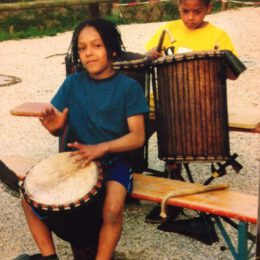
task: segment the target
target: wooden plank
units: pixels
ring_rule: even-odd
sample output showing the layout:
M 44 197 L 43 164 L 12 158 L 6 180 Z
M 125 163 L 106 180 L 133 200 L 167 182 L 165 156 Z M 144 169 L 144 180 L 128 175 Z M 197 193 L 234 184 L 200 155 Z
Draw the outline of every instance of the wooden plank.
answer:
M 48 108 L 52 107 L 53 106 L 49 103 L 31 102 L 26 102 L 14 108 L 10 111 L 11 114 L 17 116 L 24 116 L 35 117 L 39 117 L 41 116 L 43 111 L 44 111 Z
M 26 2 L 10 3 L 0 4 L 0 11 L 12 11 L 28 9 L 46 8 L 57 7 L 61 7 L 75 5 L 97 4 L 102 3 L 110 3 L 114 2 L 110 0 L 98 0 L 100 1 L 94 0 L 47 0 L 43 0 L 41 1 L 34 1 Z
M 260 126 L 260 109 L 254 108 L 247 108 L 231 107 L 233 108 L 229 108 L 228 116 L 229 118 L 229 127 L 233 128 L 242 129 L 246 129 L 251 130 L 255 129 Z
M 227 190 L 223 190 L 210 192 L 173 198 L 168 200 L 168 204 L 200 211 L 243 221 L 253 223 L 257 223 L 257 209 L 258 201 L 256 196 L 255 196 L 226 189 Z M 161 203 L 164 197 L 170 192 L 177 190 L 189 189 L 193 187 L 201 187 L 201 184 L 188 183 L 169 179 L 150 176 L 139 174 L 134 174 L 134 189 L 131 197 Z
M 28 158 L 17 156 L 0 156 L 0 160 L 10 169 L 15 173 L 20 180 L 24 179 L 24 178 L 30 169 L 36 164 L 36 160 L 30 159 L 32 158 Z
M 229 127 L 229 130 L 232 131 L 236 131 L 250 133 L 255 133 L 260 134 L 260 124 L 258 127 L 254 129 L 250 129 L 237 127 Z

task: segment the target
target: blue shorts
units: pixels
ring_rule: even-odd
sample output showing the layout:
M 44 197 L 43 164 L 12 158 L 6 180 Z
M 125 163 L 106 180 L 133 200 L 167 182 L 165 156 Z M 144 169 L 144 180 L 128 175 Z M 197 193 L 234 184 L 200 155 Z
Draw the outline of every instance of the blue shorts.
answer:
M 133 188 L 133 175 L 131 161 L 127 156 L 121 155 L 117 155 L 110 158 L 102 160 L 101 161 L 101 162 L 104 166 L 104 171 L 105 181 L 115 181 L 123 185 L 128 193 L 131 193 Z

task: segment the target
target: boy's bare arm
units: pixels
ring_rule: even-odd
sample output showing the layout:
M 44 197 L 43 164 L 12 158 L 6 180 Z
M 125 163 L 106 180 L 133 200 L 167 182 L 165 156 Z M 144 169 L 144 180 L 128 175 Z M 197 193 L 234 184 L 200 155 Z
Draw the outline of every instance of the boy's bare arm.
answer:
M 133 150 L 139 148 L 144 145 L 145 139 L 145 131 L 144 116 L 142 115 L 136 115 L 129 117 L 127 120 L 128 123 L 129 133 L 122 137 L 113 141 L 107 142 L 108 150 L 109 153 L 121 152 Z
M 91 161 L 101 157 L 108 153 L 117 153 L 134 150 L 140 147 L 144 144 L 145 140 L 145 136 L 144 115 L 135 115 L 130 117 L 129 116 L 128 120 L 129 133 L 115 140 L 110 141 L 102 143 L 95 145 L 87 145 L 76 142 L 68 144 L 68 146 L 77 149 L 77 151 L 71 153 L 72 156 L 75 157 L 75 162 L 80 161 L 82 167 L 84 167 Z

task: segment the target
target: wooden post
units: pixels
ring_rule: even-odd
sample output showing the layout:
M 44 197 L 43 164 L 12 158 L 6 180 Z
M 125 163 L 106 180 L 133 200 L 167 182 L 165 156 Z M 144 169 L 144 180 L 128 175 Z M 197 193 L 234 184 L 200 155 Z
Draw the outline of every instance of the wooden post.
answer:
M 27 9 L 47 8 L 54 7 L 61 7 L 75 5 L 81 5 L 92 4 L 99 5 L 99 3 L 110 3 L 114 2 L 110 0 L 98 0 L 100 1 L 94 0 L 48 0 L 43 0 L 41 1 L 34 1 L 26 2 L 10 3 L 0 4 L 0 11 L 13 11 Z
M 228 0 L 221 0 L 221 11 L 224 11 L 228 9 Z
M 93 18 L 98 18 L 100 16 L 99 5 L 100 4 L 93 3 L 91 4 L 89 4 L 90 17 Z

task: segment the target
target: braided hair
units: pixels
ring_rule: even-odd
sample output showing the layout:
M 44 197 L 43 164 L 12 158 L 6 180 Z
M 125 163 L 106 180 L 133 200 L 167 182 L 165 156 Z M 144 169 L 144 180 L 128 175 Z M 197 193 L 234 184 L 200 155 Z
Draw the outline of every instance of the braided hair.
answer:
M 80 62 L 78 52 L 78 38 L 80 33 L 86 26 L 90 26 L 95 28 L 100 35 L 101 38 L 104 44 L 108 54 L 108 59 L 112 59 L 114 55 L 113 56 L 114 52 L 118 58 L 122 55 L 124 47 L 121 37 L 121 35 L 117 28 L 117 26 L 113 23 L 107 20 L 101 18 L 97 18 L 97 19 L 86 20 L 78 25 L 74 31 L 72 39 L 71 47 L 72 53 L 72 60 L 75 66 L 81 65 L 80 64 Z

